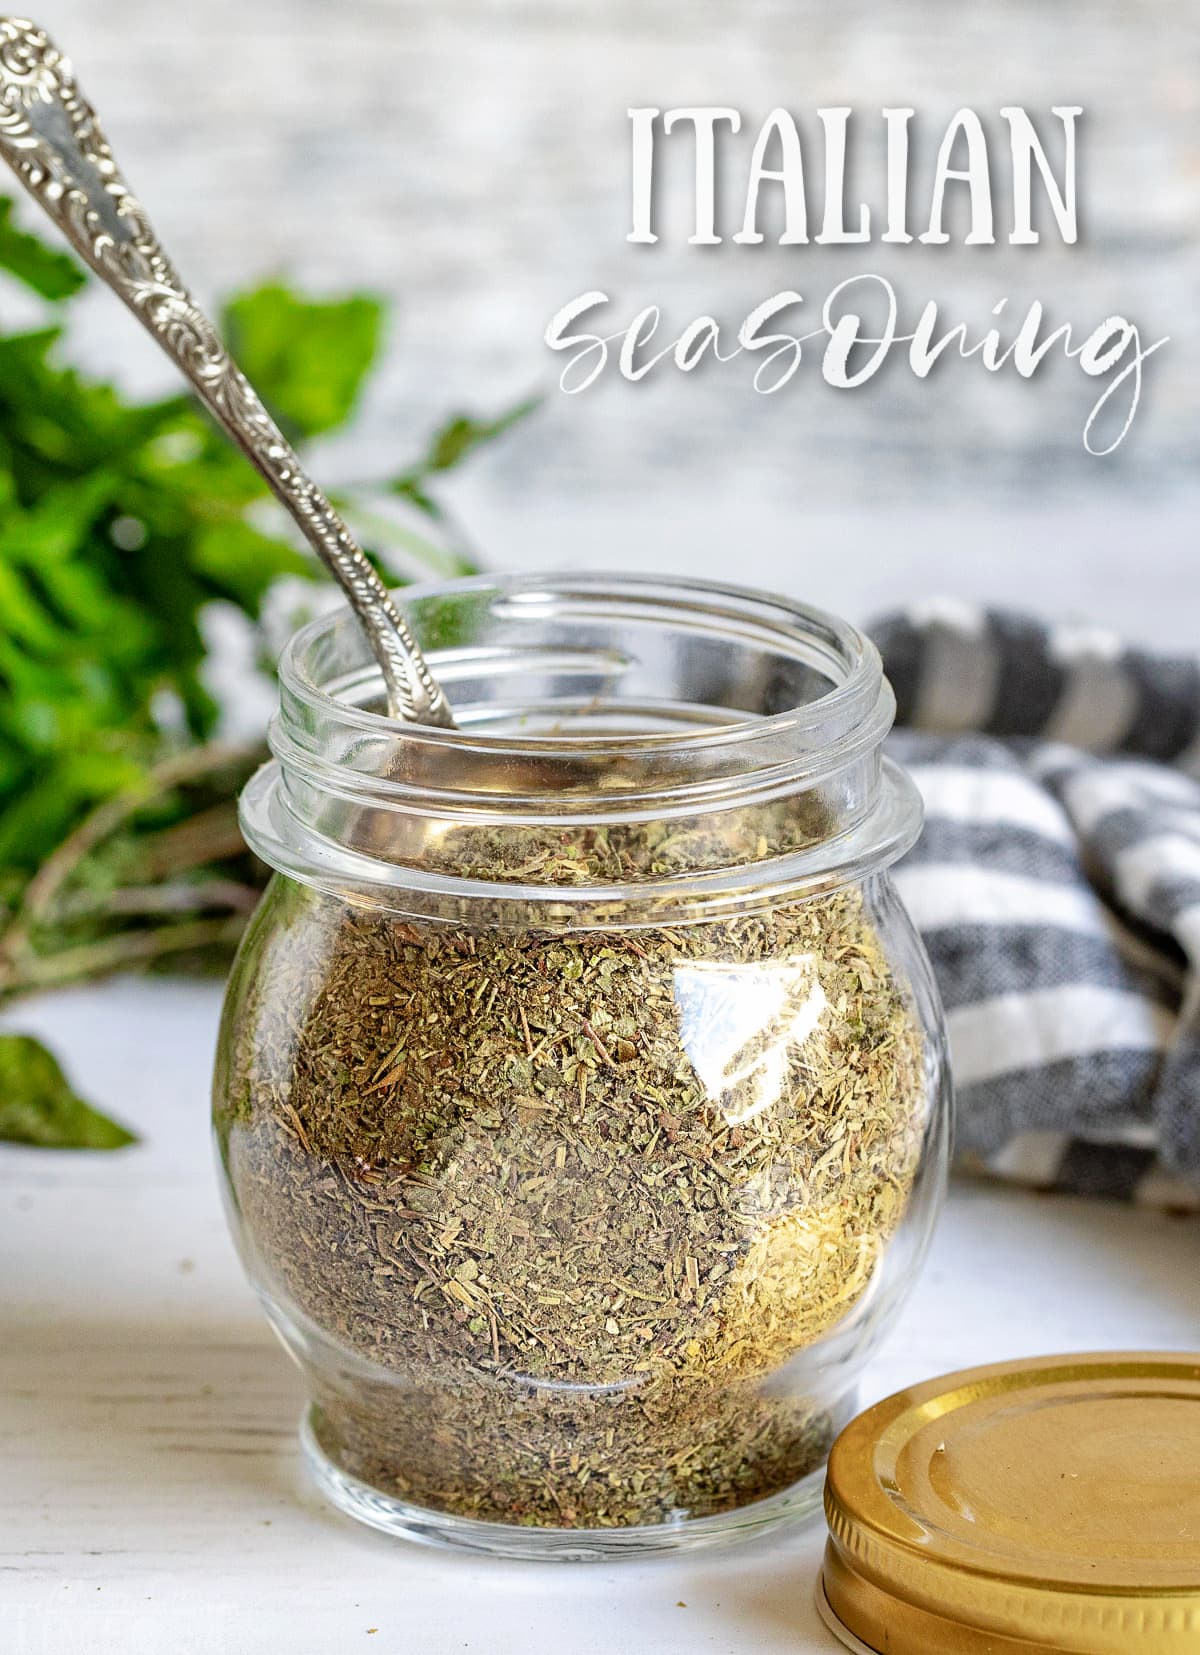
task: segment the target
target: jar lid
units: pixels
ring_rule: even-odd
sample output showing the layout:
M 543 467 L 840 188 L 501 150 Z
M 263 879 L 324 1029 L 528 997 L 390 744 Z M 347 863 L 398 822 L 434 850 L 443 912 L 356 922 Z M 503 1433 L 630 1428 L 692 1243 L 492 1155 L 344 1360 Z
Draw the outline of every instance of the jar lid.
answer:
M 829 1463 L 824 1503 L 830 1531 L 817 1602 L 828 1625 L 851 1649 L 895 1655 L 1023 1655 L 1051 1651 L 1087 1655 L 1195 1655 L 1200 1646 L 1200 1354 L 1112 1353 L 1053 1357 L 991 1365 L 946 1376 L 896 1394 L 856 1417 L 837 1439 Z

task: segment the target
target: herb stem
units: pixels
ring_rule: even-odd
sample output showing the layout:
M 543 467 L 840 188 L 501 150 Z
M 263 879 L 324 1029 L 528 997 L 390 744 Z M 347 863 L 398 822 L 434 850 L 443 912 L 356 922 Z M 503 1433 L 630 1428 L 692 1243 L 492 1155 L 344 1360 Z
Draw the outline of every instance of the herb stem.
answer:
M 32 961 L 25 963 L 32 952 L 31 937 L 34 930 L 47 919 L 59 892 L 88 855 L 144 806 L 176 785 L 199 780 L 224 768 L 249 764 L 261 751 L 260 745 L 238 746 L 215 742 L 176 754 L 157 764 L 135 783 L 96 806 L 48 856 L 25 889 L 23 899 L 0 940 L 0 990 L 11 992 L 18 986 L 17 977 L 27 980 L 37 974 Z M 134 938 L 113 938 L 113 943 L 134 942 Z M 87 953 L 87 949 L 65 951 L 70 955 Z
M 0 979 L 0 991 L 11 994 L 49 988 L 147 963 L 164 956 L 219 945 L 230 945 L 238 942 L 245 925 L 245 916 L 197 920 L 151 930 L 131 931 L 93 943 L 61 950 L 48 956 L 25 958 L 18 966 L 10 964 L 8 975 Z

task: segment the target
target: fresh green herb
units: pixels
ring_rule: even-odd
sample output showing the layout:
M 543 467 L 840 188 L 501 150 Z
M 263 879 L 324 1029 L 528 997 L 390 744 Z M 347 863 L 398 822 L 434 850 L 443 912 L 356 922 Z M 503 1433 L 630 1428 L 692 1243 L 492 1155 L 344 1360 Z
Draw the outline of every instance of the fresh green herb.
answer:
M 220 712 L 206 678 L 205 607 L 223 602 L 257 625 L 265 597 L 282 577 L 325 578 L 252 469 L 185 395 L 138 401 L 69 363 L 69 303 L 88 280 L 73 259 L 13 224 L 13 203 L 0 197 L 0 273 L 40 300 L 45 315 L 24 331 L 0 328 L 0 973 L 0 996 L 133 964 L 227 957 L 261 878 L 236 835 L 231 800 L 255 759 L 212 746 Z M 244 366 L 297 445 L 346 425 L 379 354 L 387 321 L 383 304 L 368 294 L 316 301 L 273 283 L 229 301 L 221 320 Z M 464 568 L 471 560 L 458 545 L 447 561 L 441 511 L 427 485 L 478 443 L 505 429 L 523 408 L 489 423 L 457 414 L 435 431 L 424 459 L 346 490 L 338 500 L 388 579 L 400 581 L 413 566 Z M 425 531 L 372 507 L 397 493 L 406 498 Z
M 8 198 L 0 198 L 0 268 L 8 272 L 45 299 L 58 300 L 69 298 L 86 284 L 86 274 L 70 255 L 48 247 L 35 236 L 22 230 L 12 222 L 13 202 Z
M 0 1137 L 42 1148 L 118 1148 L 136 1141 L 130 1132 L 91 1108 L 76 1094 L 53 1056 L 36 1040 L 26 1035 L 0 1034 Z
M 305 439 L 341 427 L 353 414 L 362 386 L 378 356 L 382 341 L 384 317 L 379 301 L 361 294 L 334 301 L 307 301 L 276 282 L 234 299 L 225 307 L 224 324 L 231 351 L 253 384 L 268 391 L 272 410 L 290 439 Z
M 453 416 L 435 436 L 425 456 L 419 464 L 400 473 L 390 484 L 391 492 L 407 498 L 431 516 L 440 517 L 441 511 L 431 490 L 437 476 L 454 468 L 478 448 L 492 442 L 532 412 L 537 405 L 537 398 L 522 402 L 496 419 L 484 422 L 465 415 Z

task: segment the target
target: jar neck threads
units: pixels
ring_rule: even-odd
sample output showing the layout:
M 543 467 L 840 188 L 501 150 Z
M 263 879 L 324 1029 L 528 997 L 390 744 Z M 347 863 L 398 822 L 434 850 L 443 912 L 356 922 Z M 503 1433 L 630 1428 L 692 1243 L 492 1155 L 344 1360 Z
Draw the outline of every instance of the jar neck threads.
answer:
M 785 882 L 817 890 L 883 865 L 915 838 L 920 812 L 911 788 L 880 757 L 895 705 L 873 645 L 852 627 L 819 611 L 740 588 L 638 577 L 569 575 L 484 577 L 407 590 L 401 598 L 419 639 L 454 702 L 459 730 L 400 725 L 381 714 L 382 686 L 359 631 L 345 611 L 322 617 L 292 638 L 280 662 L 280 710 L 270 729 L 275 759 L 245 792 L 242 821 L 251 845 L 271 864 L 302 881 L 387 903 L 433 888 L 495 887 L 497 900 L 564 900 L 576 913 L 621 891 L 661 897 L 686 885 L 689 900 Z

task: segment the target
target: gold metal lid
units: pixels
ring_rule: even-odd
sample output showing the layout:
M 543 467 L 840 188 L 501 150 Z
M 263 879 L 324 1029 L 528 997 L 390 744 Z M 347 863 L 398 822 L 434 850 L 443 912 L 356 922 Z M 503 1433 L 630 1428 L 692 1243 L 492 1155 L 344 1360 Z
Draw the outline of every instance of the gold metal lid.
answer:
M 1043 1358 L 967 1370 L 898 1393 L 859 1415 L 841 1434 L 831 1454 L 824 1501 L 830 1534 L 823 1567 L 823 1613 L 849 1647 L 902 1655 L 1200 1655 L 1200 1354 L 1111 1353 Z

